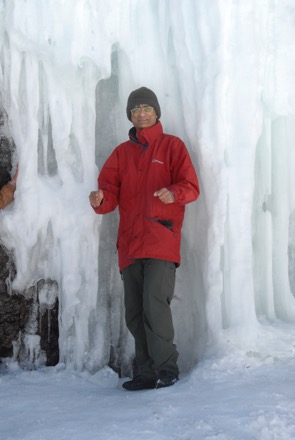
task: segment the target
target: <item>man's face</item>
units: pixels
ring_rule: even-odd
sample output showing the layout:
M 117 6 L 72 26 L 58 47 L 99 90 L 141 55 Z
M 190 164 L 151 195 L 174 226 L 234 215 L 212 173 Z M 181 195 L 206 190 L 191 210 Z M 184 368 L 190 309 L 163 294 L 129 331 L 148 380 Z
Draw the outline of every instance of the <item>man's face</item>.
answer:
M 153 126 L 156 123 L 157 119 L 157 115 L 153 107 L 150 106 L 146 104 L 141 104 L 132 109 L 131 112 L 131 120 L 136 129 L 141 129 Z

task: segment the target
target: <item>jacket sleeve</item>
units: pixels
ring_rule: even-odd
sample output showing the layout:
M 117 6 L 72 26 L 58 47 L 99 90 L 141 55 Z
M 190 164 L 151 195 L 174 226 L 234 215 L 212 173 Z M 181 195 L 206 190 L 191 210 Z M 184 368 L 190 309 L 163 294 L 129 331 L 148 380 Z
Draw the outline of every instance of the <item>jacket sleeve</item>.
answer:
M 2 188 L 0 191 L 0 207 L 1 209 L 4 208 L 14 200 L 14 197 L 15 187 L 9 183 L 2 187 Z
M 106 161 L 102 168 L 98 178 L 98 188 L 102 190 L 104 194 L 104 198 L 101 205 L 97 208 L 93 208 L 97 214 L 104 214 L 108 213 L 112 211 L 117 207 L 119 199 L 120 188 L 119 165 L 118 151 L 116 148 Z
M 177 143 L 176 141 L 172 151 L 171 160 L 171 164 L 172 184 L 169 188 L 173 193 L 175 197 L 175 201 L 174 203 L 183 205 L 191 202 L 196 200 L 200 193 L 199 185 L 198 180 L 194 166 L 191 160 L 190 156 L 184 143 L 179 139 Z

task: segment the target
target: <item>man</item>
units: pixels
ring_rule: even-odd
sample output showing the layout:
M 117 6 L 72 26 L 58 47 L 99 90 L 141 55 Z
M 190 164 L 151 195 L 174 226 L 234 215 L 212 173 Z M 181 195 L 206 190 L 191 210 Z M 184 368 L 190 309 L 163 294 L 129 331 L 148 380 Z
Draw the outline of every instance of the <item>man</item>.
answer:
M 179 371 L 177 365 L 178 353 L 173 343 L 174 331 L 170 306 L 174 291 L 176 267 L 180 265 L 180 243 L 185 204 L 196 200 L 199 194 L 198 180 L 192 163 L 184 143 L 177 137 L 163 133 L 163 129 L 160 121 L 161 111 L 157 97 L 153 91 L 144 86 L 130 93 L 127 104 L 127 116 L 133 125 L 129 133 L 129 140 L 119 145 L 105 162 L 98 178 L 98 191 L 90 192 L 90 203 L 97 214 L 106 214 L 119 206 L 120 220 L 117 243 L 120 270 L 123 280 L 127 327 L 135 338 L 135 359 L 139 374 L 131 380 L 123 383 L 123 389 L 132 390 L 150 389 L 173 385 L 178 379 Z

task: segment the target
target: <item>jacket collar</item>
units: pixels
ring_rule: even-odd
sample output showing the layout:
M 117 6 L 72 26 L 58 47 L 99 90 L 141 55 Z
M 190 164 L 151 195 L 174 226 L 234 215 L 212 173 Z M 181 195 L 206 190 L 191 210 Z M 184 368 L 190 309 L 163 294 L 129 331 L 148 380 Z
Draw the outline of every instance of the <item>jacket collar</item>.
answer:
M 151 145 L 163 132 L 163 128 L 161 123 L 159 120 L 156 124 L 150 127 L 138 130 L 134 127 L 131 128 L 129 132 L 129 137 L 132 142 L 135 142 L 145 146 Z

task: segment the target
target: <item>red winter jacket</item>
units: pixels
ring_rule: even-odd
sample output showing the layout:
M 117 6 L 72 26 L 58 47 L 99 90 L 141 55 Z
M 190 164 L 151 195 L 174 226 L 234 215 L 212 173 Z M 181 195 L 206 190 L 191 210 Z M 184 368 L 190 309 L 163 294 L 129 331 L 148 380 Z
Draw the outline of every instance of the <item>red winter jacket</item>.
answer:
M 155 258 L 180 263 L 180 251 L 181 229 L 184 216 L 185 204 L 196 200 L 199 194 L 198 180 L 185 144 L 177 137 L 163 133 L 162 123 L 158 122 L 153 126 L 136 131 L 135 126 L 130 130 L 129 135 L 130 140 L 119 145 L 112 153 L 105 163 L 98 178 L 98 187 L 104 191 L 103 203 L 97 208 L 93 208 L 97 214 L 105 214 L 115 209 L 119 204 L 120 220 L 117 243 L 120 272 L 137 258 Z M 165 187 L 172 191 L 175 197 L 174 204 L 165 204 L 152 194 L 156 191 Z

